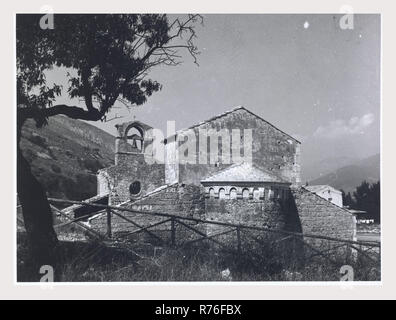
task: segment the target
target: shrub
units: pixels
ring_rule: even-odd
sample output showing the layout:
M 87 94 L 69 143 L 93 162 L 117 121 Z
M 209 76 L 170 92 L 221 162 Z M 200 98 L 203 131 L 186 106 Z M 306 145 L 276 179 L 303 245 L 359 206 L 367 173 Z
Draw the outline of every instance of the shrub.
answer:
M 43 148 L 47 148 L 48 146 L 45 138 L 38 135 L 39 134 L 33 133 L 30 136 L 26 137 L 26 138 L 34 144 L 35 144 Z
M 62 170 L 61 169 L 58 165 L 54 164 L 51 164 L 51 168 L 53 172 L 57 173 L 61 173 Z
M 82 167 L 86 169 L 92 173 L 96 173 L 98 170 L 103 168 L 104 166 L 101 164 L 99 160 L 95 159 L 80 159 L 79 162 Z

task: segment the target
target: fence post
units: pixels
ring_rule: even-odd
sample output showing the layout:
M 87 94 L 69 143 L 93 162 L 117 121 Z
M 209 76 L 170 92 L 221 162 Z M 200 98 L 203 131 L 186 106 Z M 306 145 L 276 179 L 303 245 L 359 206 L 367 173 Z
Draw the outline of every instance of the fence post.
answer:
M 107 235 L 110 239 L 112 237 L 111 222 L 111 210 L 110 208 L 106 208 L 107 214 Z
M 175 226 L 175 219 L 173 218 L 171 218 L 171 243 L 172 247 L 174 247 L 176 243 L 176 239 Z
M 236 230 L 237 232 L 237 237 L 238 245 L 237 250 L 239 255 L 241 252 L 241 242 L 240 233 L 240 229 L 238 226 Z
M 351 249 L 349 245 L 350 244 L 346 244 L 346 264 L 349 264 L 350 260 L 350 255 Z

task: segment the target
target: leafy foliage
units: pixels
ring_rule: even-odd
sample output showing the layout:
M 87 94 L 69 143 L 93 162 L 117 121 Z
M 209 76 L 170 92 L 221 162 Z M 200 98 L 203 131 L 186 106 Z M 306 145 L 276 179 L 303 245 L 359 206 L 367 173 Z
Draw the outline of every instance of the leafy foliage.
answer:
M 369 217 L 373 218 L 376 222 L 380 222 L 380 181 L 371 184 L 364 180 L 356 189 L 353 193 L 353 198 L 350 193 L 346 194 L 343 190 L 343 203 L 349 206 L 354 209 L 365 211 L 367 212 Z
M 194 23 L 202 18 L 198 15 L 188 15 L 185 21 L 176 19 L 171 23 L 165 14 L 108 14 L 104 15 L 96 14 L 60 14 L 54 16 L 55 25 L 54 29 L 41 29 L 39 23 L 41 15 L 24 14 L 17 17 L 17 100 L 19 108 L 24 109 L 23 116 L 35 118 L 38 127 L 45 124 L 47 117 L 57 114 L 64 114 L 76 119 L 101 120 L 118 99 L 128 107 L 142 105 L 155 92 L 161 89 L 161 84 L 148 77 L 149 69 L 159 65 L 178 65 L 181 61 L 177 50 L 186 49 L 196 61 L 196 56 L 199 52 L 193 43 L 195 36 Z M 52 106 L 57 96 L 61 94 L 62 89 L 58 84 L 48 85 L 44 73 L 56 66 L 76 71 L 68 73 L 69 81 L 67 92 L 70 97 L 84 100 L 86 109 L 64 106 Z
M 342 194 L 343 204 L 345 206 L 352 207 L 354 205 L 354 201 L 350 192 L 347 193 L 343 190 L 341 190 Z

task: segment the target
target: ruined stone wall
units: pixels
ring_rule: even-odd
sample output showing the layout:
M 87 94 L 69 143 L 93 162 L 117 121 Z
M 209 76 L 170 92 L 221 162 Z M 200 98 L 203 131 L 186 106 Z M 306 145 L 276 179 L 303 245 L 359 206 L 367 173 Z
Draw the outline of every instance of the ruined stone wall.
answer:
M 107 174 L 107 170 L 105 169 L 103 170 L 99 170 L 97 176 L 97 195 L 104 195 L 109 193 L 109 178 Z
M 319 235 L 349 240 L 355 240 L 356 232 L 356 224 L 355 217 L 348 211 L 326 200 L 302 187 L 297 189 L 293 189 L 292 193 L 294 200 L 295 209 L 299 217 L 303 233 Z M 305 238 L 304 240 L 316 246 L 321 247 L 338 244 L 323 240 Z
M 102 170 L 102 176 L 107 175 L 112 190 L 111 199 L 111 204 L 114 205 L 130 200 L 131 197 L 129 189 L 130 184 L 135 181 L 140 181 L 141 185 L 141 195 L 148 193 L 165 184 L 165 170 L 163 164 L 151 164 L 146 161 L 144 154 L 134 153 L 120 153 L 118 156 L 118 164 L 116 165 Z
M 299 232 L 301 231 L 295 212 L 290 212 L 289 207 L 289 203 L 290 199 L 229 199 L 207 198 L 205 204 L 208 220 L 253 226 L 264 228 L 271 230 L 279 230 Z M 291 257 L 301 252 L 301 246 L 296 246 L 295 239 L 289 237 L 283 233 L 258 230 L 248 229 L 240 229 L 239 241 L 236 231 L 225 234 L 221 234 L 215 238 L 232 250 L 238 249 L 238 243 L 243 254 L 251 254 L 260 256 L 270 260 L 284 263 L 291 260 Z M 226 231 L 229 227 L 213 225 L 206 225 L 206 231 L 209 236 Z
M 272 200 L 240 199 L 228 199 L 208 198 L 205 200 L 206 216 L 207 220 L 226 222 L 236 224 L 242 224 L 275 229 L 284 229 L 286 221 L 285 208 L 285 201 L 276 199 Z
M 207 214 L 206 218 L 210 220 L 268 228 L 274 230 L 282 230 L 305 234 L 324 236 L 347 240 L 356 240 L 356 221 L 354 216 L 346 210 L 301 187 L 292 189 L 291 195 L 287 200 L 273 199 L 229 199 L 207 198 L 205 204 Z M 248 230 L 242 233 L 242 246 L 247 250 L 254 250 L 258 252 L 263 248 L 268 247 L 270 251 L 275 251 L 285 256 L 284 260 L 289 255 L 293 254 L 299 259 L 315 249 L 305 246 L 301 240 L 319 250 L 325 250 L 337 247 L 331 254 L 345 254 L 349 249 L 345 247 L 339 247 L 339 242 L 306 237 L 292 237 L 288 238 L 287 234 Z M 217 238 L 223 242 L 235 247 L 237 242 L 236 233 L 234 232 Z M 207 231 L 209 235 L 225 231 L 226 227 L 211 225 L 207 225 Z
M 243 149 L 244 143 L 243 137 L 244 129 L 252 129 L 252 157 L 253 163 L 267 170 L 270 170 L 294 184 L 300 183 L 300 144 L 289 136 L 251 113 L 243 109 L 239 109 L 228 114 L 207 122 L 192 129 L 195 132 L 196 142 L 195 164 L 187 163 L 179 163 L 177 174 L 172 173 L 172 176 L 178 176 L 178 181 L 180 182 L 199 185 L 202 179 L 229 166 L 229 163 L 209 163 L 209 157 L 206 165 L 199 162 L 199 156 L 199 130 L 207 129 L 208 130 L 213 129 L 218 131 L 222 129 L 228 129 L 231 141 L 231 145 L 234 146 L 232 142 L 232 129 L 240 129 L 241 138 L 240 142 L 241 150 L 241 155 L 243 158 L 244 153 Z M 208 155 L 210 152 L 210 143 L 207 142 Z M 220 141 L 219 150 L 223 147 Z M 179 153 L 179 158 L 182 158 Z
M 204 218 L 204 197 L 199 187 L 192 185 L 183 185 L 175 184 L 163 188 L 148 195 L 139 200 L 122 205 L 123 208 L 128 208 L 134 210 L 140 211 L 164 213 L 199 218 Z M 124 211 L 116 211 L 119 213 L 143 227 L 168 219 L 167 218 Z M 112 214 L 112 231 L 115 233 L 123 233 L 132 231 L 137 229 L 137 227 L 121 218 Z M 106 213 L 90 220 L 91 226 L 102 233 L 106 231 L 107 226 Z M 169 236 L 171 227 L 170 222 L 150 229 L 156 232 L 163 231 L 167 232 L 167 236 Z M 190 231 L 178 226 L 177 237 L 180 242 L 181 230 L 184 229 L 183 234 L 188 234 L 188 237 L 194 236 Z M 188 224 L 196 224 L 191 222 L 185 222 Z

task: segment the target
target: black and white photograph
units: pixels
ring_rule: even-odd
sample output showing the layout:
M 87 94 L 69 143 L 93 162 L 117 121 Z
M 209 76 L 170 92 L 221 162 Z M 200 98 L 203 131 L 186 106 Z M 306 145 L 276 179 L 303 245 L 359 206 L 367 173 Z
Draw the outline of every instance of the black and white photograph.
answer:
M 90 13 L 54 13 L 49 7 L 39 13 L 19 13 L 15 15 L 16 128 L 15 139 L 16 166 L 15 263 L 17 283 L 59 282 L 64 283 L 133 283 L 262 282 L 333 283 L 342 281 L 381 283 L 381 54 L 381 14 L 359 14 L 348 11 L 322 14 L 260 14 Z

